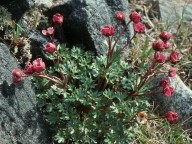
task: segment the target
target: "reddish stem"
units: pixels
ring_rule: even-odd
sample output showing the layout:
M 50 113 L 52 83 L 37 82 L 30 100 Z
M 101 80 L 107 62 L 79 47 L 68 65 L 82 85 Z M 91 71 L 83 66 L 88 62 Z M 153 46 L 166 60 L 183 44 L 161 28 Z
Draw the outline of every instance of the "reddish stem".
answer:
M 112 54 L 111 47 L 111 40 L 109 36 L 108 37 L 108 46 L 107 59 L 106 69 L 108 69 L 110 66 L 110 59 Z
M 117 37 L 117 39 L 116 39 L 114 44 L 112 48 L 112 52 L 113 51 L 115 46 L 116 46 L 117 42 L 120 38 L 122 34 L 123 34 L 125 30 L 131 22 L 130 20 L 123 28 Z
M 63 85 L 62 81 L 58 78 L 53 76 L 46 75 L 42 74 L 33 74 L 29 75 L 23 75 L 23 77 L 31 76 L 36 77 L 46 78 L 48 80 L 56 84 Z
M 128 40 L 126 44 L 121 48 L 122 50 L 128 46 L 136 35 L 138 33 L 134 33 L 133 37 L 129 40 Z

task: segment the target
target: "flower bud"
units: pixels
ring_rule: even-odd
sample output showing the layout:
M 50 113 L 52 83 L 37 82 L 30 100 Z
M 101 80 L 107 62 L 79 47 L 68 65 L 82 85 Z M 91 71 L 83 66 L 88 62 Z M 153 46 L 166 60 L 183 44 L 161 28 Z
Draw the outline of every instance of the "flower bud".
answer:
M 20 83 L 18 82 L 22 81 L 22 71 L 20 69 L 16 68 L 14 69 L 13 69 L 12 73 L 12 77 L 13 83 Z
M 170 58 L 171 62 L 175 62 L 178 61 L 179 57 L 179 52 L 178 51 L 174 51 L 170 54 Z
M 33 68 L 34 72 L 40 73 L 41 72 L 45 70 L 45 64 L 42 60 L 41 58 L 36 58 L 38 59 L 34 60 L 32 64 L 33 64 Z
M 170 84 L 170 82 L 169 78 L 162 78 L 159 84 L 159 85 L 163 87 L 167 85 L 168 84 Z
M 174 94 L 174 89 L 168 84 L 164 86 L 163 87 L 163 94 L 168 97 L 169 97 Z
M 125 14 L 121 11 L 117 11 L 115 15 L 116 19 L 121 21 L 125 20 Z
M 164 42 L 164 46 L 166 50 L 167 49 L 170 47 L 170 43 L 168 42 Z
M 176 75 L 176 68 L 170 68 L 168 72 L 169 77 L 173 77 L 173 79 Z
M 113 27 L 109 25 L 105 25 L 107 26 L 103 26 L 101 29 L 101 31 L 104 36 L 110 36 L 114 35 L 115 31 Z
M 45 47 L 45 51 L 52 54 L 54 51 L 55 53 L 56 47 L 57 46 L 53 43 L 50 42 L 46 44 Z
M 29 65 L 26 65 L 24 70 L 24 74 L 33 74 L 34 73 L 33 66 L 32 64 L 27 64 Z
M 163 31 L 165 32 L 162 32 L 159 36 L 160 39 L 166 42 L 171 38 L 172 34 L 169 32 Z
M 165 49 L 165 45 L 163 41 L 161 40 L 157 40 L 152 43 L 152 48 L 157 51 L 163 51 L 161 50 Z
M 62 15 L 58 13 L 57 13 L 54 15 L 53 16 L 52 20 L 55 25 L 58 26 L 62 25 L 63 21 L 63 19 L 64 19 Z
M 130 16 L 129 16 L 131 21 L 133 21 L 135 23 L 139 23 L 141 18 L 141 17 L 136 11 L 132 11 L 134 12 L 131 12 Z
M 170 111 L 166 113 L 166 117 L 167 121 L 171 122 L 175 122 L 178 121 L 178 114 L 175 112 Z
M 159 63 L 164 63 L 166 61 L 166 57 L 162 54 L 159 52 L 155 52 L 154 56 L 155 60 Z
M 46 36 L 53 36 L 54 35 L 54 31 L 55 31 L 53 27 L 49 27 L 49 28 L 46 29 L 48 30 L 42 30 L 42 34 Z
M 133 26 L 135 32 L 138 33 L 143 33 L 144 32 L 146 27 L 145 26 L 144 24 L 140 23 L 135 23 Z

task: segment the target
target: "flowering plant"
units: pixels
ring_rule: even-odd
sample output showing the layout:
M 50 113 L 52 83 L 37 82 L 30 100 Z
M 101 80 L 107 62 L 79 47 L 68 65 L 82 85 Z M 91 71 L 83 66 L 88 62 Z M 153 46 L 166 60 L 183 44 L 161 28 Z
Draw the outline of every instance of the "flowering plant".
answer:
M 145 111 L 149 109 L 148 96 L 154 94 L 149 84 L 150 81 L 161 72 L 160 68 L 169 61 L 163 53 L 164 49 L 168 49 L 168 42 L 172 35 L 167 32 L 162 32 L 159 36 L 161 40 L 153 41 L 152 48 L 148 50 L 148 40 L 146 43 L 140 56 L 142 61 L 139 63 L 138 68 L 133 70 L 132 66 L 122 54 L 137 35 L 145 32 L 145 25 L 140 22 L 141 16 L 135 11 L 130 14 L 130 20 L 118 34 L 115 33 L 118 28 L 108 25 L 101 27 L 101 34 L 107 38 L 106 50 L 102 55 L 96 56 L 90 52 L 84 52 L 80 49 L 75 47 L 70 50 L 64 45 L 60 45 L 56 46 L 54 42 L 54 28 L 63 24 L 63 17 L 59 14 L 54 15 L 52 19 L 54 26 L 42 31 L 43 34 L 50 37 L 50 42 L 45 45 L 46 56 L 54 61 L 54 66 L 46 68 L 45 64 L 41 58 L 36 59 L 31 64 L 25 65 L 24 74 L 18 69 L 13 69 L 13 83 L 19 83 L 24 76 L 33 76 L 35 83 L 39 106 L 45 109 L 47 114 L 46 118 L 54 130 L 55 134 L 55 139 L 59 142 L 101 143 L 129 143 L 135 139 L 134 132 L 137 128 L 137 123 L 145 124 L 149 119 Z M 171 87 L 169 78 L 163 78 L 159 83 L 158 88 L 161 90 L 157 94 L 163 94 L 168 97 L 174 93 L 174 88 Z M 118 42 L 125 30 L 133 21 L 134 36 L 123 45 L 119 47 Z M 125 20 L 125 13 L 118 11 L 115 16 L 118 23 Z M 170 58 L 172 62 L 178 61 L 179 55 L 177 52 L 172 52 Z M 172 68 L 167 73 L 170 78 L 176 76 L 176 69 Z M 146 58 L 154 52 L 154 56 L 146 63 Z M 170 113 L 160 118 L 166 118 L 171 122 Z M 174 123 L 178 118 L 174 117 Z

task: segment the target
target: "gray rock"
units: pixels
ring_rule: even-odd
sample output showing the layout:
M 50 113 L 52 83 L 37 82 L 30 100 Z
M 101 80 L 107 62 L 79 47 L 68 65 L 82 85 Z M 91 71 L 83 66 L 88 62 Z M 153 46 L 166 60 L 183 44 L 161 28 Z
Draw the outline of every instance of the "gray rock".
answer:
M 42 58 L 44 54 L 43 53 L 44 46 L 48 41 L 49 43 L 49 39 L 45 36 L 43 36 L 41 32 L 37 30 L 36 30 L 32 32 L 31 32 L 29 36 L 29 39 L 31 43 L 31 52 L 33 56 L 34 57 L 36 58 L 37 56 L 40 57 L 42 56 Z
M 157 107 L 157 111 L 162 115 L 164 115 L 169 111 L 175 111 L 178 113 L 180 121 L 184 121 L 192 116 L 192 90 L 189 89 L 178 76 L 175 78 L 170 78 L 171 82 L 171 86 L 174 88 L 175 92 L 171 97 L 167 97 L 162 94 L 154 95 L 152 98 L 152 99 Z M 158 84 L 159 84 L 159 81 L 164 77 L 168 77 L 166 76 L 162 76 L 154 80 L 153 85 Z M 188 128 L 192 128 L 192 121 L 191 121 L 185 125 Z M 159 89 L 158 91 L 162 91 L 162 89 Z M 157 90 L 156 88 L 155 92 L 157 92 Z
M 20 143 L 25 144 L 48 144 L 48 131 L 46 130 L 46 126 L 39 114 L 37 112 L 36 104 L 36 100 L 34 92 L 31 86 L 31 83 L 29 79 L 24 79 L 22 83 L 16 84 L 12 84 L 12 77 L 11 73 L 14 68 L 19 68 L 14 58 L 10 55 L 8 47 L 0 42 L 0 144 L 16 144 Z
M 35 0 L 0 0 L 0 5 L 5 6 L 12 15 L 12 18 L 15 20 L 19 20 L 20 18 L 26 10 L 31 9 L 35 4 Z
M 52 9 L 51 10 L 46 12 L 46 13 L 50 19 L 54 13 L 58 12 L 64 15 L 64 25 L 63 23 L 64 32 L 67 42 L 68 42 L 72 45 L 77 44 L 81 44 L 85 45 L 87 49 L 92 49 L 92 50 L 96 48 L 99 52 L 101 48 L 105 38 L 102 36 L 100 31 L 102 26 L 105 25 L 111 25 L 115 26 L 116 22 L 115 16 L 115 12 L 119 10 L 123 11 L 126 15 L 127 17 L 126 22 L 128 22 L 129 13 L 128 2 L 127 0 L 105 0 L 107 1 L 99 0 L 65 0 L 67 1 L 62 1 L 59 5 L 52 7 Z M 120 43 L 123 44 L 131 37 L 133 33 L 132 29 L 128 26 L 125 33 L 122 37 Z M 122 28 L 125 24 L 125 22 L 123 22 L 118 26 Z
M 172 28 L 171 30 L 174 32 L 175 32 L 175 29 L 178 25 L 181 19 L 182 19 L 182 22 L 190 22 L 192 19 L 192 2 L 187 1 L 189 2 L 188 3 L 184 0 L 168 0 L 170 1 L 164 0 L 151 0 L 151 2 L 153 6 L 153 11 L 156 11 L 158 15 L 159 18 L 165 23 L 165 27 L 167 27 L 167 29 Z

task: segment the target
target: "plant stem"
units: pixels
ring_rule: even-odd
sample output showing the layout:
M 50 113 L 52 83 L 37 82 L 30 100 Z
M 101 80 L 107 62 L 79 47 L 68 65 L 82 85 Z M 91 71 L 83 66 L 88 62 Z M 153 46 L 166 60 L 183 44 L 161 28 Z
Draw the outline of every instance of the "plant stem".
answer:
M 58 79 L 53 78 L 52 76 L 41 74 L 33 74 L 29 75 L 23 75 L 23 77 L 31 76 L 35 77 L 39 77 L 44 78 L 56 84 L 58 84 L 62 86 L 63 86 L 63 84 L 61 80 L 57 78 Z
M 112 42 L 109 36 L 108 37 L 108 46 L 107 59 L 107 63 L 105 68 L 107 69 L 105 71 L 109 68 L 111 64 L 109 63 L 111 63 L 110 60 L 110 59 L 112 55 L 111 46 L 111 42 Z
M 125 30 L 131 22 L 130 20 L 123 28 L 117 37 L 117 39 L 116 39 L 114 44 L 112 48 L 112 52 L 113 51 L 115 46 L 116 46 L 117 42 L 120 38 L 122 34 L 123 34 Z
M 128 46 L 136 35 L 137 33 L 134 32 L 134 33 L 133 37 L 129 40 L 127 42 L 121 49 L 123 50 L 124 49 Z

